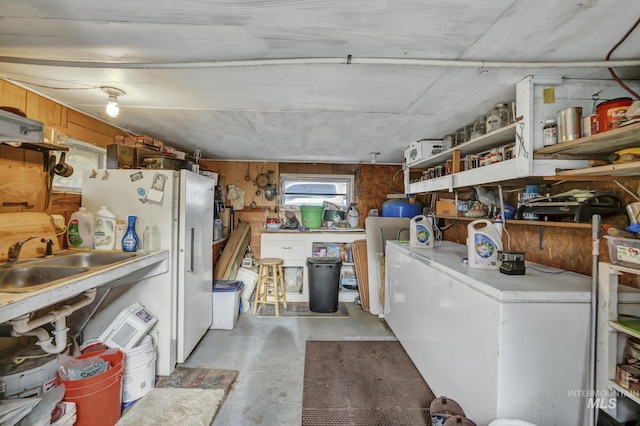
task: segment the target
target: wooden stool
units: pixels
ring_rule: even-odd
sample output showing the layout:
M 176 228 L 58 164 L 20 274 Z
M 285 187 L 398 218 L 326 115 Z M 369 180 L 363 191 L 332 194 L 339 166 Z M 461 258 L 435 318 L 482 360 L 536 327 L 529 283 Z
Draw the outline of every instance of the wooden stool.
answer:
M 257 312 L 258 304 L 275 304 L 275 315 L 279 317 L 279 301 L 281 300 L 286 309 L 286 295 L 283 271 L 282 267 L 284 260 L 280 258 L 263 258 L 258 260 L 259 267 L 258 276 L 258 281 L 256 286 L 254 308 L 254 315 Z M 272 284 L 273 292 L 269 294 L 269 285 Z M 267 300 L 268 296 L 272 296 L 274 300 Z

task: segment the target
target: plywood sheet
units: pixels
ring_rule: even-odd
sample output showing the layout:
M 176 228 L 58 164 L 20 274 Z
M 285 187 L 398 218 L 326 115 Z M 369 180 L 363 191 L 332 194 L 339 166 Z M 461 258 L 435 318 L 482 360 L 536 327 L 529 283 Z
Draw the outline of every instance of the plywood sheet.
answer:
M 214 279 L 234 279 L 247 247 L 250 239 L 250 226 L 245 223 L 240 223 L 231 235 L 220 258 L 220 260 L 216 265 L 214 271 Z
M 0 165 L 0 175 L 2 178 L 0 181 L 0 205 L 8 205 L 23 204 L 27 206 L 34 206 L 37 202 L 40 195 L 44 188 L 44 182 L 42 174 L 42 169 L 37 167 L 13 167 Z

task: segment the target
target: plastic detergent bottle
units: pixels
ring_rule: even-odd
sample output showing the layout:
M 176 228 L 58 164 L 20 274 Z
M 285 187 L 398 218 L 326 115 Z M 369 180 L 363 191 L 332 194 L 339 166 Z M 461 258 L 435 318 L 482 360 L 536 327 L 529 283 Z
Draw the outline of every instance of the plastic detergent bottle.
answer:
M 356 207 L 354 203 L 351 203 L 351 204 L 346 214 L 347 216 L 347 221 L 348 225 L 352 228 L 357 228 L 359 223 L 359 212 Z
M 474 268 L 499 270 L 498 257 L 498 251 L 503 250 L 502 238 L 496 226 L 487 219 L 479 219 L 468 224 L 468 235 L 467 239 L 468 259 L 469 266 Z M 484 227 L 477 226 L 484 224 Z
M 74 212 L 70 217 L 67 228 L 67 242 L 70 249 L 94 249 L 94 232 L 95 220 L 94 215 L 83 207 L 79 207 L 78 211 Z
M 422 215 L 418 215 L 413 217 L 410 221 L 410 246 L 420 248 L 434 248 L 433 218 Z
M 133 252 L 137 251 L 139 244 L 139 239 L 135 229 L 137 217 L 134 215 L 127 216 L 127 221 L 128 225 L 127 230 L 122 241 L 122 248 L 124 252 Z
M 94 234 L 94 245 L 96 250 L 113 250 L 115 246 L 116 216 L 114 213 L 109 210 L 107 206 L 101 206 L 98 212 L 97 211 Z

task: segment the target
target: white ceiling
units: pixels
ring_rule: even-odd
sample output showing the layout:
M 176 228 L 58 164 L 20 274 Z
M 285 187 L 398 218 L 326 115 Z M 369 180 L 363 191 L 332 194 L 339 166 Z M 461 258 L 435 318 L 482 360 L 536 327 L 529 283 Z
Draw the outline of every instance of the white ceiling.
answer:
M 577 78 L 611 78 L 605 68 L 580 68 L 504 69 L 406 65 L 397 60 L 420 59 L 527 62 L 544 61 L 601 61 L 640 16 L 640 1 L 616 0 L 289 0 L 2 0 L 0 23 L 0 76 L 134 133 L 150 135 L 187 152 L 200 148 L 205 158 L 276 161 L 369 162 L 371 152 L 380 152 L 378 162 L 402 162 L 403 151 L 411 142 L 425 138 L 437 139 L 487 112 L 497 102 L 514 100 L 516 82 L 530 74 Z M 613 53 L 612 60 L 640 59 L 640 27 Z M 107 97 L 99 87 L 112 85 L 127 93 L 119 98 L 121 114 L 114 120 L 103 112 Z M 640 68 L 616 68 L 621 77 L 640 79 Z M 357 63 L 360 58 L 392 59 L 388 65 Z M 301 63 L 308 58 L 324 58 L 316 63 Z M 352 55 L 353 63 L 346 65 L 347 55 Z

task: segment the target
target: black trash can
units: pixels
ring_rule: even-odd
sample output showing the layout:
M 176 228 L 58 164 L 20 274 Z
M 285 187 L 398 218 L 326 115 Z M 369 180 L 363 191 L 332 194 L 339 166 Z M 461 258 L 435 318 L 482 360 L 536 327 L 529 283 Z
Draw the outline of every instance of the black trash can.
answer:
M 342 259 L 334 257 L 308 257 L 307 261 L 309 288 L 309 307 L 311 311 L 321 313 L 332 313 L 337 311 L 338 307 L 338 298 L 340 274 Z

